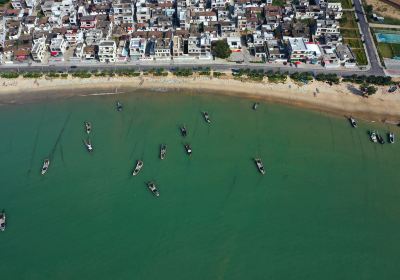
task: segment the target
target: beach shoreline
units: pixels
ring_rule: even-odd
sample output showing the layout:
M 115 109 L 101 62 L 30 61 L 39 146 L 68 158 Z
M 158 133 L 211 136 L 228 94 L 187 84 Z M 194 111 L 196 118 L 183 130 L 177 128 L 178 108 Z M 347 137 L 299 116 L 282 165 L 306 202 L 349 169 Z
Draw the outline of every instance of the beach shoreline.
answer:
M 176 77 L 171 75 L 167 77 L 142 76 L 138 77 L 93 77 L 89 79 L 74 78 L 60 79 L 52 79 L 46 78 L 34 79 L 18 78 L 13 80 L 9 79 L 0 79 L 0 104 L 19 104 L 59 98 L 67 98 L 77 96 L 143 92 L 149 91 L 156 92 L 166 92 L 202 94 L 221 94 L 277 103 L 345 116 L 351 115 L 358 118 L 370 121 L 378 121 L 397 124 L 400 120 L 400 93 L 387 93 L 387 87 L 378 87 L 378 92 L 374 95 L 367 98 L 361 96 L 357 85 L 349 83 L 342 83 L 330 86 L 323 82 L 313 81 L 305 85 L 300 85 L 290 80 L 279 84 L 263 82 L 256 82 L 236 80 L 231 77 L 215 78 L 201 76 L 189 77 Z

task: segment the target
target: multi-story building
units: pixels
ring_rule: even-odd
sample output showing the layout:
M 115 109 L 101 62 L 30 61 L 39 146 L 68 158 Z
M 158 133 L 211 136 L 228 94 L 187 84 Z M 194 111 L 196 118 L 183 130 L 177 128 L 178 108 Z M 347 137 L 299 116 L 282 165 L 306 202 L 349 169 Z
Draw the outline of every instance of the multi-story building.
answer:
M 108 62 L 106 63 L 112 62 L 112 63 L 116 61 L 116 55 L 117 47 L 115 41 L 111 40 L 101 40 L 98 46 L 98 57 L 100 62 Z

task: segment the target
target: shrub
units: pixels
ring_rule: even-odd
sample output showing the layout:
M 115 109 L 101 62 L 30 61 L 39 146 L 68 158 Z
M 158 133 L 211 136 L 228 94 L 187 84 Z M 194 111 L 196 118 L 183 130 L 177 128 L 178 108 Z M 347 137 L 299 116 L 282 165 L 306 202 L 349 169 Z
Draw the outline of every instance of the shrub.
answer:
M 14 71 L 10 72 L 1 72 L 0 75 L 1 78 L 12 79 L 18 78 L 20 74 L 17 72 Z
M 176 76 L 180 76 L 187 77 L 193 75 L 193 73 L 192 69 L 178 69 L 172 73 Z
M 72 77 L 83 78 L 90 78 L 92 75 L 92 73 L 85 71 L 80 71 L 72 73 Z
M 216 78 L 223 76 L 225 76 L 225 73 L 219 72 L 213 72 L 213 77 L 218 77 Z
M 43 76 L 43 73 L 39 72 L 26 72 L 23 74 L 23 78 L 35 78 L 35 79 L 39 78 Z

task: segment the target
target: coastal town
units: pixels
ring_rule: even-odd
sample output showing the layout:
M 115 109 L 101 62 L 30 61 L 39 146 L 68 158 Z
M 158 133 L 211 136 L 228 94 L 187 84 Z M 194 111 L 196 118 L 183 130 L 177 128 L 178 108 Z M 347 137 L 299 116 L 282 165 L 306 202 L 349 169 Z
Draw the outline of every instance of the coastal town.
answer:
M 102 0 L 85 1 L 65 0 L 59 1 L 13 0 L 0 8 L 0 67 L 24 65 L 61 65 L 66 64 L 81 65 L 122 64 L 131 65 L 148 62 L 157 63 L 175 62 L 212 63 L 216 61 L 250 65 L 274 65 L 300 67 L 307 65 L 324 69 L 367 69 L 368 62 L 364 46 L 364 35 L 358 36 L 360 48 L 352 48 L 353 43 L 345 40 L 341 30 L 341 24 L 348 24 L 350 20 L 356 22 L 356 14 L 351 7 L 343 8 L 340 1 L 310 0 L 268 0 L 264 1 L 244 0 Z

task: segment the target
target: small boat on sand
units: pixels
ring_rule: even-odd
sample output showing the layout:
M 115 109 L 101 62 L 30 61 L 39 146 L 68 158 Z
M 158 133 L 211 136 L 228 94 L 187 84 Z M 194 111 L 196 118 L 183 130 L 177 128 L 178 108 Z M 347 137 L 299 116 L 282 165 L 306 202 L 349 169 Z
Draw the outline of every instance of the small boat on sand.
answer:
M 166 155 L 167 147 L 165 144 L 162 144 L 160 147 L 160 159 L 162 160 L 164 159 Z
M 6 216 L 4 208 L 0 214 L 0 229 L 1 231 L 5 231 L 6 227 Z
M 159 197 L 159 192 L 154 182 L 150 181 L 151 182 L 147 182 L 146 184 L 148 188 L 152 193 L 154 196 Z
M 123 110 L 123 106 L 121 102 L 119 101 L 116 102 L 116 107 L 117 111 L 122 111 Z
M 257 110 L 258 106 L 259 106 L 259 102 L 257 102 L 253 104 L 253 110 Z
M 91 123 L 87 121 L 85 121 L 84 124 L 87 135 L 88 134 L 91 132 Z
M 351 125 L 353 128 L 357 128 L 357 124 L 356 120 L 352 117 L 349 117 L 349 121 Z
M 139 160 L 138 159 L 135 167 L 135 168 L 132 173 L 133 176 L 135 176 L 139 173 L 143 166 L 143 161 Z
M 90 139 L 86 139 L 88 140 L 83 140 L 83 142 L 88 151 L 88 152 L 92 152 L 93 151 L 93 147 L 91 143 Z
M 377 143 L 377 136 L 375 131 L 370 131 L 369 133 L 371 141 L 375 143 Z
M 388 139 L 389 143 L 393 144 L 395 141 L 395 137 L 393 132 L 389 132 L 388 135 Z
M 185 144 L 184 146 L 187 154 L 190 156 L 192 154 L 192 150 L 189 144 Z
M 265 174 L 265 170 L 262 162 L 261 159 L 257 158 L 254 159 L 254 160 L 259 171 L 263 176 Z
M 208 112 L 204 111 L 203 114 L 205 121 L 210 124 L 211 122 Z
M 185 125 L 183 125 L 180 127 L 181 135 L 184 137 L 188 136 L 187 135 L 187 130 Z
M 49 159 L 45 159 L 43 163 L 41 171 L 41 175 L 44 175 L 48 170 L 50 164 L 50 160 Z

